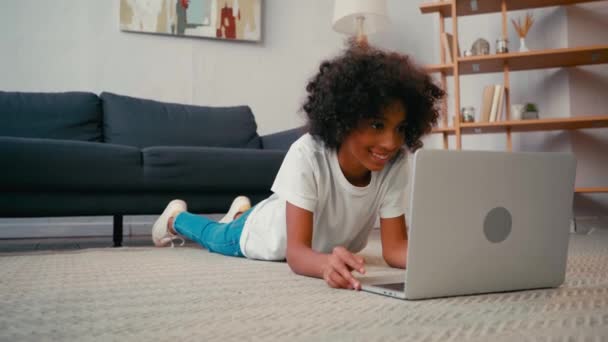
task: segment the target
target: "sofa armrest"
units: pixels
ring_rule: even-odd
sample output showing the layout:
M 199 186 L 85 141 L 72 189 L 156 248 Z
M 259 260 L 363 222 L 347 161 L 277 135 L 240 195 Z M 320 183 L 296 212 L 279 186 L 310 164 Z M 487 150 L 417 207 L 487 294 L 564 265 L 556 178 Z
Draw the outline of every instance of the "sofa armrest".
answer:
M 262 148 L 268 150 L 288 150 L 292 143 L 302 136 L 306 132 L 304 126 L 300 127 L 275 133 L 267 135 L 261 137 L 262 141 Z

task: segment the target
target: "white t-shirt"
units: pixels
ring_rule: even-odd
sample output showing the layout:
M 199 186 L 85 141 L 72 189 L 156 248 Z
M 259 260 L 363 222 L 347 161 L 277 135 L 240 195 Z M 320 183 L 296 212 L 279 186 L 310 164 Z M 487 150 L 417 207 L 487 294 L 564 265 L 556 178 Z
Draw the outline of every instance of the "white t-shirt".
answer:
M 359 252 L 366 246 L 370 230 L 372 229 L 378 215 L 383 218 L 397 217 L 404 214 L 404 199 L 407 180 L 407 158 L 404 152 L 380 171 L 371 173 L 370 183 L 364 187 L 356 187 L 346 179 L 339 165 L 336 151 L 325 148 L 324 143 L 315 139 L 309 134 L 305 134 L 292 144 L 282 164 L 271 189 L 275 193 L 255 206 L 245 223 L 240 240 L 240 247 L 245 256 L 252 259 L 271 260 L 284 260 L 286 256 L 286 200 L 296 206 L 313 212 L 312 250 L 323 253 L 329 253 L 337 246 L 343 246 L 353 253 Z

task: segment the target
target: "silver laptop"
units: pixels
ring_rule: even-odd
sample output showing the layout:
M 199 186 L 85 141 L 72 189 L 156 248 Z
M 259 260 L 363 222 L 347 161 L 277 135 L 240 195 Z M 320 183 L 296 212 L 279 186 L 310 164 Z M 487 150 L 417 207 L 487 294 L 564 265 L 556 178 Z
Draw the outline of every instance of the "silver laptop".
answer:
M 418 150 L 414 155 L 409 214 L 409 242 L 406 274 L 391 278 L 361 278 L 362 290 L 404 299 L 418 299 L 552 287 L 557 287 L 564 282 L 576 167 L 576 159 L 569 153 L 545 153 L 430 150 Z

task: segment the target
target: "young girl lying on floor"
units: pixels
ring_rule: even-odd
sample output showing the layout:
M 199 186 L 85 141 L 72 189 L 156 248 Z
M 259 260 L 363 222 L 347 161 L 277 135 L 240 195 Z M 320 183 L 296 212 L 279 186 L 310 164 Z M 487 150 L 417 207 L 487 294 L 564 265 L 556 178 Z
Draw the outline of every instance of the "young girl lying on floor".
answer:
M 225 255 L 265 260 L 286 260 L 295 273 L 324 279 L 328 285 L 335 288 L 360 289 L 360 283 L 350 272 L 365 273 L 363 258 L 355 254 L 365 247 L 376 217 L 380 215 L 382 253 L 387 265 L 405 269 L 408 244 L 404 211 L 405 189 L 407 180 L 406 153 L 422 147 L 421 137 L 430 132 L 439 117 L 436 104 L 445 94 L 434 83 L 430 76 L 412 62 L 407 56 L 351 43 L 342 55 L 320 64 L 319 71 L 306 86 L 308 96 L 303 108 L 308 120 L 308 132 L 291 145 L 272 187 L 273 195 L 251 208 L 247 197 L 237 197 L 225 218 L 218 222 L 187 212 L 187 204 L 180 200 L 172 200 L 153 226 L 152 234 L 155 246 L 166 246 L 183 237 L 196 241 L 211 252 Z

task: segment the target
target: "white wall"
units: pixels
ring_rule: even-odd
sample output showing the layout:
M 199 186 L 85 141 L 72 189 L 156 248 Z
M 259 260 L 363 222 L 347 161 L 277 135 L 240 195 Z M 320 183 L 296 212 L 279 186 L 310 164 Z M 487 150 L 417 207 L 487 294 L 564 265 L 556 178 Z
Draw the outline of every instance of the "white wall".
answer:
M 210 105 L 230 105 L 247 104 L 251 106 L 262 134 L 298 126 L 304 120 L 297 114 L 305 95 L 304 88 L 307 81 L 315 72 L 321 60 L 339 53 L 343 46 L 344 36 L 331 31 L 332 0 L 266 0 L 263 4 L 263 42 L 257 44 L 120 32 L 119 27 L 119 0 L 104 1 L 57 0 L 50 2 L 25 0 L 4 3 L 0 15 L 0 39 L 4 53 L 0 66 L 0 89 L 35 91 L 89 90 L 95 92 L 108 91 L 166 101 Z M 372 44 L 410 54 L 421 63 L 439 62 L 437 15 L 421 15 L 418 7 L 423 1 L 388 0 L 392 23 L 391 30 L 371 36 Z M 568 116 L 562 109 L 569 107 L 567 74 L 558 70 L 512 73 L 512 99 L 514 103 L 532 100 L 539 102 L 541 113 L 547 116 Z M 530 35 L 528 46 L 533 49 L 567 46 L 564 9 L 535 10 L 537 22 Z M 464 17 L 459 22 L 461 48 L 469 47 L 476 38 L 483 37 L 493 45 L 501 30 L 499 14 Z M 502 74 L 461 77 L 462 105 L 480 106 L 479 94 L 486 83 L 502 82 Z M 504 149 L 504 136 L 465 136 L 464 148 Z M 429 147 L 441 147 L 439 136 L 427 139 Z M 517 40 L 510 27 L 512 50 Z M 450 117 L 454 115 L 450 102 Z M 527 148 L 530 142 L 521 142 Z
M 120 32 L 119 27 L 119 0 L 106 1 L 50 0 L 3 1 L 0 11 L 0 89 L 22 91 L 53 91 L 86 90 L 98 93 L 105 91 L 166 101 L 207 105 L 250 105 L 255 115 L 260 135 L 302 125 L 303 120 L 298 111 L 304 98 L 306 82 L 316 71 L 321 60 L 336 54 L 343 48 L 344 36 L 331 31 L 333 0 L 263 0 L 263 42 L 247 43 Z M 388 0 L 392 23 L 390 30 L 371 37 L 371 42 L 378 46 L 407 53 L 422 64 L 439 62 L 438 15 L 422 15 L 417 7 L 423 0 Z M 571 102 L 570 91 L 572 74 L 565 70 L 552 69 L 511 73 L 512 104 L 530 101 L 539 103 L 541 117 L 565 117 L 575 113 L 583 93 L 575 93 Z M 530 49 L 568 47 L 568 17 L 564 8 L 533 9 L 536 22 L 526 43 Z M 585 145 L 577 144 L 572 148 L 569 134 L 561 132 L 514 134 L 514 150 L 528 150 L 574 151 L 580 153 L 603 154 L 592 145 L 606 136 L 605 130 L 576 139 L 591 141 Z M 501 30 L 499 14 L 463 17 L 459 22 L 460 45 L 462 49 L 469 47 L 479 36 L 489 41 L 493 51 Z M 487 75 L 461 77 L 461 106 L 474 105 L 479 113 L 481 91 L 486 84 L 502 83 L 502 73 Z M 506 141 L 503 135 L 464 136 L 463 147 L 467 149 L 506 149 Z M 583 158 L 584 178 L 589 184 L 608 185 L 606 163 L 594 164 L 596 158 Z M 424 139 L 427 147 L 442 148 L 441 138 L 437 135 Z M 605 64 L 595 77 L 596 83 L 606 89 Z M 510 50 L 517 50 L 518 41 L 513 28 L 509 23 Z M 509 18 L 523 16 L 525 12 L 512 12 Z M 603 101 L 595 110 L 600 111 L 606 108 Z M 450 97 L 450 117 L 454 115 L 452 101 Z M 449 20 L 445 26 L 451 28 Z
M 321 60 L 339 53 L 343 46 L 344 36 L 332 31 L 331 24 L 333 1 L 325 0 L 298 1 L 294 0 L 263 0 L 263 42 L 258 44 L 120 32 L 119 27 L 119 0 L 102 1 L 57 0 L 51 1 L 24 0 L 4 2 L 0 14 L 0 38 L 3 53 L 0 62 L 0 90 L 41 91 L 88 90 L 93 92 L 110 91 L 127 95 L 184 103 L 211 105 L 250 105 L 256 117 L 260 133 L 264 134 L 298 126 L 304 122 L 297 113 L 303 101 L 306 81 L 314 74 Z M 422 62 L 431 60 L 435 51 L 427 44 L 433 41 L 435 26 L 432 18 L 419 15 L 418 2 L 393 0 L 389 2 L 393 23 L 391 31 L 370 38 L 381 46 L 410 53 Z M 430 33 L 421 36 L 420 31 Z
M 55 0 L 51 1 L 23 0 L 3 3 L 0 13 L 0 41 L 3 54 L 0 63 L 0 90 L 40 91 L 89 90 L 97 93 L 104 91 L 176 102 L 210 105 L 228 105 L 249 104 L 253 109 L 261 134 L 294 127 L 304 122 L 297 113 L 302 103 L 306 81 L 314 74 L 320 61 L 338 53 L 343 46 L 344 36 L 331 31 L 332 0 L 267 0 L 263 2 L 263 42 L 258 44 L 120 32 L 119 27 L 119 0 L 103 1 Z M 390 31 L 370 37 L 373 44 L 408 53 L 421 63 L 435 63 L 439 61 L 437 34 L 437 15 L 421 15 L 418 7 L 423 1 L 388 0 L 392 23 Z M 543 117 L 569 116 L 570 101 L 567 70 L 552 69 L 511 74 L 512 102 L 537 101 Z M 534 9 L 536 22 L 526 43 L 532 50 L 568 46 L 565 8 Z M 461 49 L 469 47 L 479 37 L 489 40 L 493 49 L 501 30 L 499 14 L 463 17 L 459 21 Z M 480 107 L 480 94 L 484 84 L 502 82 L 502 72 L 497 74 L 461 77 L 461 104 Z M 514 138 L 514 149 L 545 149 L 553 133 L 528 133 Z M 506 143 L 503 135 L 465 136 L 464 148 L 503 149 Z M 517 39 L 514 31 L 509 24 L 511 50 L 517 50 Z M 439 136 L 428 139 L 428 146 L 441 146 Z M 523 12 L 512 12 L 509 17 L 523 16 Z M 450 117 L 455 114 L 450 103 Z
M 578 159 L 577 180 L 577 185 L 593 187 L 597 186 L 608 187 L 608 128 L 573 131 L 569 134 L 572 144 L 572 149 Z M 572 116 L 599 115 L 608 115 L 608 65 L 600 65 L 577 67 L 568 70 L 571 103 L 570 110 Z M 608 2 L 599 2 L 575 6 L 568 8 L 568 43 L 570 47 L 608 44 Z M 575 196 L 575 210 L 579 216 L 601 216 L 608 217 L 608 194 L 583 194 Z
M 23 0 L 3 2 L 0 11 L 0 89 L 11 91 L 57 91 L 84 90 L 99 93 L 103 91 L 173 102 L 207 105 L 250 105 L 255 115 L 259 133 L 264 134 L 299 126 L 304 122 L 298 111 L 303 102 L 307 80 L 314 75 L 322 59 L 337 55 L 343 47 L 344 36 L 331 30 L 333 0 L 263 0 L 263 42 L 247 43 L 120 32 L 119 27 L 119 0 L 105 1 L 55 0 L 51 1 Z M 370 37 L 371 42 L 381 47 L 408 53 L 421 63 L 433 61 L 438 52 L 433 43 L 437 33 L 437 26 L 432 16 L 422 16 L 417 8 L 420 1 L 388 0 L 392 23 L 390 30 Z M 55 235 L 97 235 L 110 233 L 111 217 L 70 219 L 53 218 L 33 219 L 0 219 L 0 237 Z M 140 232 L 141 225 L 127 217 L 124 232 Z

